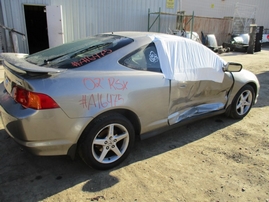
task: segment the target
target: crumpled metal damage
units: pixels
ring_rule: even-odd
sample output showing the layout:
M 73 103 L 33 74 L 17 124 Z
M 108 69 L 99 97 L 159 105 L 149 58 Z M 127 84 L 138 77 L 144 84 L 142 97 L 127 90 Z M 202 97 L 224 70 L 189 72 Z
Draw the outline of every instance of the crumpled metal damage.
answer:
M 171 88 L 170 101 L 168 121 L 170 125 L 174 124 L 186 119 L 203 114 L 219 110 L 224 109 L 225 106 L 228 100 L 228 94 L 233 82 L 230 78 L 230 74 L 225 74 L 223 83 L 220 83 L 212 81 L 198 81 L 182 82 L 171 80 Z

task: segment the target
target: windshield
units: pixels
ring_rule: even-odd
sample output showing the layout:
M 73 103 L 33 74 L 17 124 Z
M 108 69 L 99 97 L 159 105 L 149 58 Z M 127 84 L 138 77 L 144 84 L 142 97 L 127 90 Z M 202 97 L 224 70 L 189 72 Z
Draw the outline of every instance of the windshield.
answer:
M 26 57 L 26 61 L 41 66 L 45 66 L 57 68 L 74 68 L 79 67 L 94 61 L 103 57 L 125 46 L 133 41 L 132 39 L 125 37 L 109 34 L 101 34 L 76 41 L 68 43 L 52 48 L 32 54 Z

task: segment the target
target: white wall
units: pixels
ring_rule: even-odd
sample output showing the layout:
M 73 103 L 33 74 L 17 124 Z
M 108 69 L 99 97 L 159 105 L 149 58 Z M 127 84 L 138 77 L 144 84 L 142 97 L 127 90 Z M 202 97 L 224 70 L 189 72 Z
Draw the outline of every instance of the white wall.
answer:
M 234 16 L 235 0 L 175 0 L 175 4 L 173 9 L 166 8 L 166 0 L 96 0 L 0 0 L 2 7 L 2 11 L 5 26 L 9 27 L 26 34 L 26 30 L 23 6 L 24 4 L 35 5 L 62 5 L 64 33 L 65 42 L 67 42 L 99 33 L 106 32 L 128 30 L 147 31 L 148 23 L 148 9 L 150 8 L 151 12 L 157 12 L 161 6 L 161 12 L 176 13 L 181 5 L 186 14 L 191 15 L 193 11 L 196 16 L 215 17 L 221 18 L 227 16 Z M 269 4 L 269 0 L 237 0 L 240 2 L 246 4 L 256 5 L 257 7 L 256 17 L 258 25 L 263 25 L 267 28 L 269 28 L 269 17 L 268 12 Z M 176 20 L 176 16 L 161 15 L 161 32 L 167 32 L 171 29 L 175 29 Z M 19 48 L 21 52 L 28 52 L 27 40 L 23 40 L 19 35 L 18 38 Z M 155 25 L 151 31 L 158 31 L 157 26 Z M 157 15 L 151 15 L 151 22 L 152 22 Z
M 23 6 L 24 4 L 33 5 L 62 5 L 64 33 L 65 42 L 73 41 L 74 40 L 99 33 L 106 32 L 128 30 L 147 31 L 148 25 L 148 9 L 150 8 L 151 12 L 158 12 L 160 6 L 162 12 L 175 13 L 178 9 L 179 5 L 179 1 L 175 0 L 175 4 L 173 9 L 166 8 L 166 0 L 137 0 L 133 1 L 129 0 L 56 0 L 0 0 L 3 8 L 2 10 L 4 17 L 4 21 L 5 25 L 26 34 L 26 30 Z M 176 17 L 166 16 L 161 16 L 161 32 L 167 32 L 168 28 L 175 29 Z M 28 43 L 19 38 L 19 43 L 20 51 L 27 53 L 28 51 Z M 157 22 L 156 25 L 150 31 L 157 31 Z M 153 21 L 154 16 L 152 15 L 151 21 Z
M 133 1 L 127 0 L 82 0 L 78 1 L 70 0 L 51 0 L 52 5 L 62 5 L 63 11 L 63 20 L 66 40 L 68 41 L 95 34 L 104 32 L 121 31 L 126 30 L 131 31 L 135 30 L 142 31 L 147 31 L 148 23 L 148 9 L 150 8 L 151 12 L 158 12 L 160 6 L 162 12 L 176 13 L 178 9 L 178 0 L 175 0 L 175 5 L 174 9 L 166 9 L 166 0 L 137 0 Z M 161 16 L 161 31 L 165 33 L 168 26 L 174 27 L 176 22 L 176 17 Z M 152 31 L 157 31 L 157 26 L 154 26 Z M 154 16 L 152 15 L 151 19 L 153 20 Z
M 228 17 L 233 17 L 235 12 L 235 6 L 237 2 L 244 5 L 245 13 L 249 13 L 251 9 L 251 6 L 255 8 L 256 8 L 256 23 L 260 26 L 264 26 L 264 28 L 269 28 L 269 0 L 235 0 L 237 1 L 231 0 L 198 0 L 200 1 L 194 0 L 182 0 L 182 10 L 183 10 L 187 13 L 185 14 L 191 15 L 194 10 L 194 16 L 213 17 L 219 18 Z M 247 16 L 242 16 L 245 17 L 249 17 Z M 244 15 L 243 13 L 240 14 Z

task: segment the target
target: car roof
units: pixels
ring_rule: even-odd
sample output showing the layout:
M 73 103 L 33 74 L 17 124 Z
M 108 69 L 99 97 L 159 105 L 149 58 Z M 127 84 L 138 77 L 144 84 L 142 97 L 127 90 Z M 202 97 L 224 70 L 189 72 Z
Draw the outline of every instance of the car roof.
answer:
M 131 38 L 135 40 L 138 40 L 139 38 L 148 37 L 150 35 L 158 36 L 162 36 L 166 35 L 167 36 L 168 34 L 154 32 L 150 32 L 136 31 L 120 31 L 116 32 L 109 32 L 104 34 L 111 34 L 127 37 Z

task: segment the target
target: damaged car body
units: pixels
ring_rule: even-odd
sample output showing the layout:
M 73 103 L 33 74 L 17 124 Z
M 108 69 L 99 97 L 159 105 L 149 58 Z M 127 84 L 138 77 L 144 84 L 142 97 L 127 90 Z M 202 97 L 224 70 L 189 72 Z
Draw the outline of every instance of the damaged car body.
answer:
M 257 100 L 260 86 L 259 82 L 254 74 L 242 68 L 241 64 L 226 62 L 206 47 L 194 41 L 182 37 L 158 33 L 140 32 L 117 32 L 97 35 L 49 49 L 30 55 L 7 53 L 2 54 L 5 73 L 5 80 L 0 86 L 0 108 L 3 124 L 7 132 L 16 142 L 36 155 L 67 155 L 74 156 L 77 151 L 88 166 L 98 169 L 109 169 L 118 165 L 128 156 L 135 141 L 135 136 L 139 135 L 143 139 L 158 134 L 174 127 L 214 115 L 225 113 L 234 118 L 241 119 L 246 116 Z

